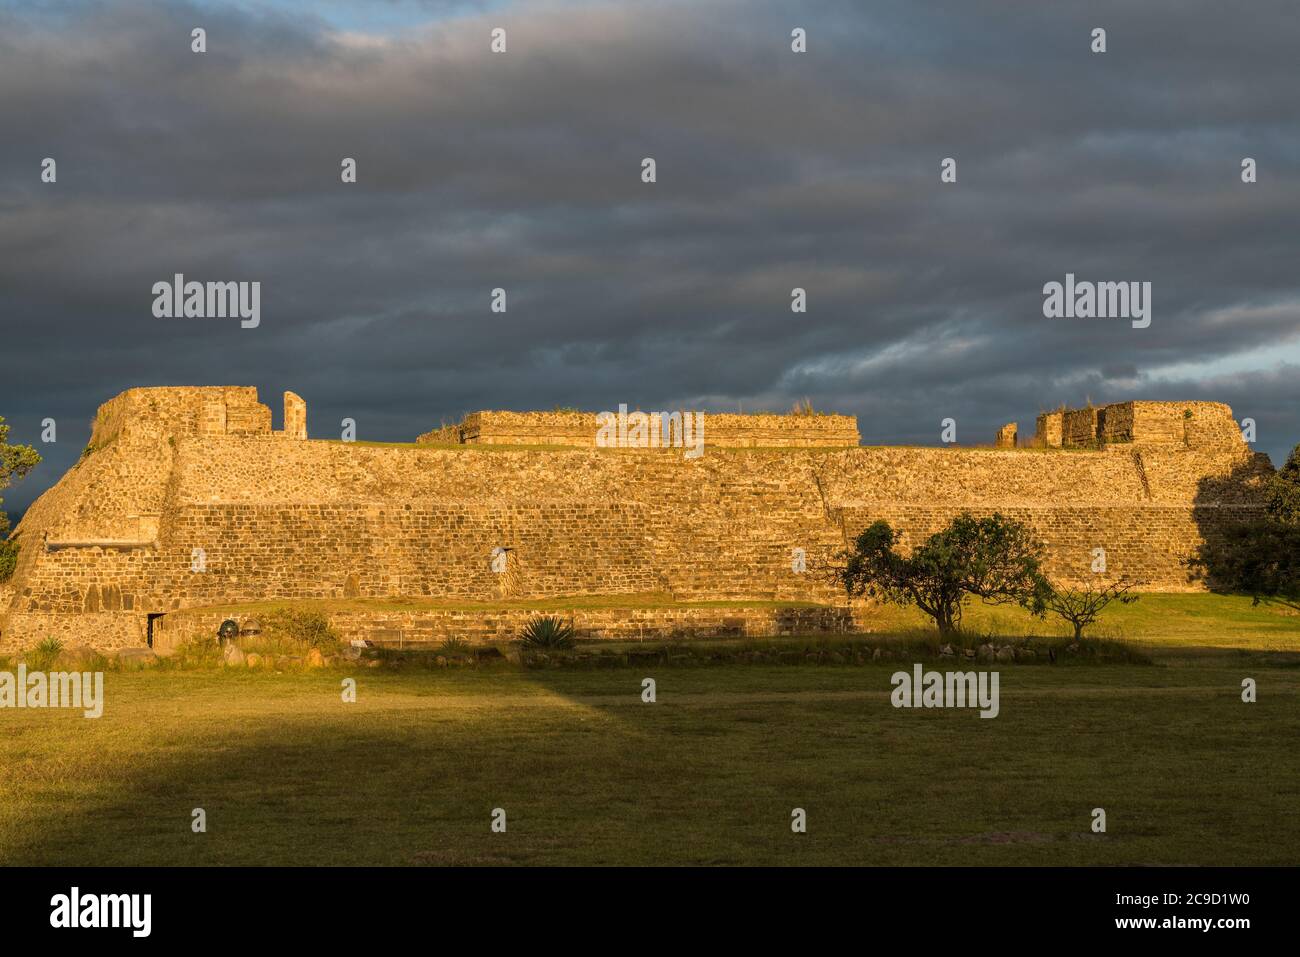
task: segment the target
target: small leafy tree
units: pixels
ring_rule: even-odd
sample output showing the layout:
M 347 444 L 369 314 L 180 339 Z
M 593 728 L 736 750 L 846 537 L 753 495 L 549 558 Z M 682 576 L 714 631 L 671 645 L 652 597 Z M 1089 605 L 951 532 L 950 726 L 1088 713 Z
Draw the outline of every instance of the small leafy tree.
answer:
M 971 595 L 991 604 L 1016 603 L 1038 615 L 1043 612 L 1049 587 L 1041 572 L 1040 547 L 1026 526 L 999 513 L 979 519 L 965 512 L 906 556 L 896 550 L 897 536 L 889 524 L 881 519 L 861 533 L 835 576 L 850 595 L 868 595 L 901 605 L 913 604 L 934 620 L 941 635 L 948 636 L 959 631 L 964 601 Z
M 1134 584 L 1126 582 L 1118 582 L 1098 587 L 1091 584 L 1084 588 L 1050 588 L 1044 596 L 1047 610 L 1063 618 L 1073 626 L 1075 639 L 1080 641 L 1084 628 L 1094 623 L 1104 609 L 1113 601 L 1118 601 L 1122 604 L 1130 604 L 1138 600 L 1140 595 L 1130 593 Z
M 0 491 L 7 487 L 12 480 L 24 478 L 41 460 L 39 454 L 30 446 L 12 445 L 8 443 L 9 426 L 5 422 L 4 418 L 0 416 Z M 6 581 L 12 574 L 17 561 L 18 542 L 9 536 L 10 523 L 7 514 L 0 508 L 0 582 Z M 0 497 L 0 507 L 4 503 Z

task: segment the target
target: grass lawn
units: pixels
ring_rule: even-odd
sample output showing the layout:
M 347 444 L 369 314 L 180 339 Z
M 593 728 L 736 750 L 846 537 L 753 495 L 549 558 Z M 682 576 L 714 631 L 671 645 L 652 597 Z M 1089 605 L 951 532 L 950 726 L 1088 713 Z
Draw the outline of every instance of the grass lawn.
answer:
M 1001 664 L 1001 714 L 985 721 L 973 710 L 895 710 L 889 704 L 890 674 L 908 664 L 645 666 L 594 671 L 521 669 L 267 672 L 150 670 L 107 673 L 104 717 L 54 710 L 0 710 L 0 862 L 7 864 L 1179 864 L 1300 864 L 1300 668 L 1286 655 L 1165 650 L 1150 664 Z M 1258 681 L 1259 703 L 1242 704 L 1239 683 L 1247 675 Z M 641 679 L 648 673 L 658 681 L 658 703 L 640 702 Z M 357 679 L 357 703 L 342 703 L 339 681 L 348 674 Z M 507 811 L 507 833 L 491 833 L 490 814 L 498 806 Z M 807 809 L 808 834 L 790 832 L 794 807 Z M 1107 810 L 1107 834 L 1088 830 L 1094 807 Z M 191 833 L 191 810 L 205 808 L 208 833 Z
M 1252 604 L 1250 597 L 1204 593 L 1143 593 L 1137 602 L 1127 605 L 1112 603 L 1085 635 L 1123 640 L 1148 650 L 1175 649 L 1184 655 L 1212 649 L 1249 649 L 1279 651 L 1300 651 L 1300 610 L 1281 603 Z M 989 606 L 974 602 L 967 606 L 962 625 L 970 631 L 998 635 L 1069 635 L 1073 631 L 1062 619 L 1050 616 L 1038 620 L 1017 607 Z M 882 606 L 872 612 L 873 627 L 882 632 L 929 626 L 929 620 L 913 608 Z

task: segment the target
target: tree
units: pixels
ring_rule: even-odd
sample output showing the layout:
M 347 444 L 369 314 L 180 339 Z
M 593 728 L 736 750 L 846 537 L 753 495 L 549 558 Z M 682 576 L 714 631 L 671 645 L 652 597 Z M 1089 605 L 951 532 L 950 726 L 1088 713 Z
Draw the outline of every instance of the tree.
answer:
M 9 427 L 0 416 L 0 491 L 7 487 L 12 480 L 24 478 L 40 461 L 40 457 L 33 447 L 8 444 Z M 0 582 L 7 580 L 12 574 L 17 561 L 18 543 L 8 536 L 10 523 L 7 514 L 0 508 Z M 4 503 L 0 497 L 0 506 Z
M 1288 526 L 1300 526 L 1300 445 L 1297 445 L 1290 454 L 1285 464 L 1271 477 L 1266 494 L 1267 511 L 1271 520 L 1278 524 Z
M 1191 563 L 1205 570 L 1208 585 L 1215 590 L 1236 592 L 1250 595 L 1256 605 L 1265 600 L 1275 600 L 1291 604 L 1300 602 L 1300 525 L 1285 524 L 1270 518 L 1228 526 L 1212 544 L 1208 544 Z
M 1052 587 L 1045 596 L 1046 609 L 1072 623 L 1074 630 L 1074 638 L 1080 641 L 1084 628 L 1094 623 L 1104 609 L 1113 601 L 1118 601 L 1122 604 L 1129 604 L 1138 600 L 1140 596 L 1131 593 L 1133 583 L 1119 582 L 1099 587 L 1090 585 L 1082 589 Z
M 10 523 L 8 516 L 5 512 L 0 511 L 0 583 L 7 581 L 12 575 L 17 564 L 18 546 L 18 541 L 8 538 Z
M 1041 615 L 1049 588 L 1041 572 L 1040 547 L 1026 526 L 999 514 L 977 519 L 965 512 L 905 557 L 896 550 L 897 536 L 889 524 L 883 520 L 875 522 L 857 537 L 853 551 L 846 554 L 845 566 L 836 571 L 836 578 L 850 595 L 868 595 L 901 605 L 913 604 L 934 620 L 942 636 L 959 631 L 964 601 L 971 595 L 991 604 L 1015 603 Z
M 1226 526 L 1218 535 L 1209 536 L 1197 555 L 1188 562 L 1199 569 L 1211 589 L 1249 594 L 1257 604 L 1265 600 L 1275 600 L 1295 605 L 1300 601 L 1300 445 L 1290 453 L 1286 463 L 1270 479 L 1264 494 L 1265 508 L 1262 517 Z

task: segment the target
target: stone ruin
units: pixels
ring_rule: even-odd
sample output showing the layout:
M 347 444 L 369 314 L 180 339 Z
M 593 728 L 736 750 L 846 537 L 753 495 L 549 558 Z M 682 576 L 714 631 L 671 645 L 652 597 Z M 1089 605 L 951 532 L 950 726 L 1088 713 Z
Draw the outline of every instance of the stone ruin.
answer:
M 663 596 L 672 608 L 609 614 L 608 635 L 653 621 L 680 634 L 846 626 L 843 597 L 821 573 L 868 523 L 886 518 L 909 548 L 963 511 L 1003 513 L 1028 523 L 1045 545 L 1048 572 L 1062 582 L 1091 580 L 1092 549 L 1107 548 L 1107 579 L 1127 579 L 1160 591 L 1200 588 L 1184 561 L 1223 526 L 1261 508 L 1261 485 L 1273 467 L 1244 444 L 1229 407 L 1215 403 L 1130 402 L 1040 415 L 1033 449 L 1014 447 L 1014 426 L 1004 428 L 999 448 L 862 447 L 853 417 L 707 415 L 704 455 L 692 461 L 666 449 L 596 449 L 594 416 L 583 413 L 480 412 L 404 447 L 308 440 L 305 402 L 286 392 L 283 431 L 272 430 L 270 412 L 250 386 L 130 389 L 100 407 L 85 456 L 30 507 L 16 531 L 22 547 L 12 580 L 0 587 L 0 652 L 27 647 L 48 636 L 105 648 L 146 645 L 158 633 L 223 615 L 225 606 L 259 601 L 412 598 L 472 603 L 499 602 L 502 588 L 492 555 L 509 551 L 513 598 L 544 601 L 562 596 Z M 501 615 L 448 611 L 445 628 L 487 635 Z M 736 602 L 730 611 L 689 602 Z

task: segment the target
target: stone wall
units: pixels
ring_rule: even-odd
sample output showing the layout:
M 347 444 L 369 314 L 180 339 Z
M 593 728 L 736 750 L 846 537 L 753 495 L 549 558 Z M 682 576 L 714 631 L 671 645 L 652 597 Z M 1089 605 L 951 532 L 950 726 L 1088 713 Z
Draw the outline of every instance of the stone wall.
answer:
M 1046 445 L 1089 447 L 1104 444 L 1134 444 L 1146 447 L 1169 446 L 1189 449 L 1242 452 L 1246 447 L 1229 405 L 1210 402 L 1150 402 L 1136 401 L 1039 415 L 1038 433 Z M 1061 419 L 1058 441 L 1056 421 L 1058 414 Z
M 838 551 L 880 517 L 897 526 L 909 548 L 965 509 L 981 515 L 997 509 L 1027 522 L 1046 545 L 1049 573 L 1066 582 L 1090 579 L 1091 548 L 1108 549 L 1108 578 L 1126 577 L 1163 590 L 1196 587 L 1182 561 L 1226 523 L 1260 508 L 1260 483 L 1272 470 L 1266 459 L 1239 447 L 1130 442 L 1094 450 L 917 448 L 757 449 L 710 447 L 696 460 L 673 449 L 389 447 L 318 441 L 287 441 L 269 431 L 232 431 L 231 421 L 260 420 L 245 390 L 135 390 L 105 405 L 100 445 L 33 505 L 16 531 L 24 545 L 0 618 L 0 651 L 91 627 L 110 645 L 141 642 L 147 615 L 256 600 L 415 596 L 473 601 L 665 592 L 680 601 L 841 601 L 826 572 Z M 219 405 L 226 415 L 223 433 L 203 413 Z M 495 548 L 509 549 L 505 573 L 492 567 Z M 807 570 L 796 572 L 796 549 L 802 550 Z
M 1063 438 L 1063 411 L 1056 411 L 1041 414 L 1037 417 L 1035 439 L 1040 447 L 1061 447 Z
M 1085 447 L 1095 445 L 1098 440 L 1098 426 L 1099 410 L 1091 407 L 1081 409 L 1067 410 L 1062 415 L 1062 445 L 1068 447 Z
M 103 404 L 97 412 L 90 442 L 92 450 L 105 447 L 125 431 L 136 437 L 239 434 L 248 435 L 271 433 L 271 410 L 259 402 L 255 387 L 219 387 L 138 388 L 129 390 Z
M 579 638 L 638 640 L 710 637 L 756 637 L 845 633 L 867 625 L 860 608 L 770 607 L 737 605 L 729 607 L 617 607 L 554 612 L 510 608 L 486 612 L 470 610 L 427 610 L 393 611 L 356 609 L 327 611 L 331 626 L 344 642 L 361 639 L 382 647 L 428 647 L 452 637 L 478 643 L 518 640 L 529 619 L 542 614 L 556 614 L 572 624 Z M 264 617 L 255 612 L 197 609 L 174 612 L 159 620 L 154 631 L 154 648 L 161 654 L 171 653 L 178 645 L 193 640 L 214 640 L 221 623 L 229 617 L 241 625 Z
M 283 421 L 284 425 L 283 432 L 287 438 L 298 440 L 304 440 L 308 438 L 307 427 L 307 411 L 305 401 L 293 392 L 285 392 L 283 398 L 284 404 Z
M 552 445 L 595 448 L 600 425 L 596 413 L 571 411 L 534 412 L 484 411 L 468 415 L 458 426 L 444 426 L 419 436 L 416 442 L 423 444 Z M 855 447 L 860 441 L 855 417 L 839 415 L 716 414 L 704 413 L 704 446 L 721 448 L 752 447 Z M 649 431 L 656 436 L 662 436 L 661 413 L 638 413 L 634 411 L 629 416 L 641 414 L 648 416 Z

